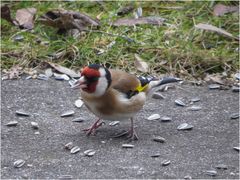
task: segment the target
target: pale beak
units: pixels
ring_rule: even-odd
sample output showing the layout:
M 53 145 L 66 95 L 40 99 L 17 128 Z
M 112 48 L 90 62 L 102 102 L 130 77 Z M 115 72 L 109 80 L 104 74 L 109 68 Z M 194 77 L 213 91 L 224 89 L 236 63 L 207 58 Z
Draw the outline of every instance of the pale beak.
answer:
M 87 86 L 84 76 L 81 77 L 81 78 L 74 83 L 71 87 L 73 89 L 77 89 L 78 88 L 82 89 L 87 87 Z

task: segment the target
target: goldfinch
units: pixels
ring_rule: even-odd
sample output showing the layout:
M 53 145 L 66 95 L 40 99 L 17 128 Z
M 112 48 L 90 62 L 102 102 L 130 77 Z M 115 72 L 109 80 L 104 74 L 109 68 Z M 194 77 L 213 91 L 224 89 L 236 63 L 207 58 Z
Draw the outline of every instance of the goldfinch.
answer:
M 100 65 L 96 64 L 92 64 L 87 66 L 82 70 L 80 79 L 75 83 L 74 88 L 80 88 L 81 94 L 82 99 L 89 110 L 99 118 L 90 128 L 86 129 L 87 135 L 93 134 L 98 127 L 102 125 L 100 121 L 101 119 L 110 120 L 114 120 L 131 119 L 131 127 L 128 132 L 129 136 L 133 139 L 139 139 L 135 131 L 133 123 L 133 118 L 136 114 L 136 113 L 142 109 L 147 97 L 148 92 L 153 88 L 160 85 L 179 81 L 179 78 L 166 78 L 159 80 L 157 80 L 152 77 L 144 78 L 146 77 L 136 77 L 136 76 L 123 71 L 119 70 L 108 69 Z

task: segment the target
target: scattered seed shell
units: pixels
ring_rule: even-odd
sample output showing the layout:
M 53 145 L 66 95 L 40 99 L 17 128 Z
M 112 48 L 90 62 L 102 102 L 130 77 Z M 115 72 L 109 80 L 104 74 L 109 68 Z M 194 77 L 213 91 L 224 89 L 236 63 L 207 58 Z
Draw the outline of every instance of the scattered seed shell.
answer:
M 202 109 L 202 107 L 193 105 L 193 106 L 186 108 L 189 110 L 194 111 L 198 111 Z
M 220 85 L 218 84 L 212 84 L 208 85 L 208 87 L 210 90 L 219 89 L 220 89 Z
M 152 98 L 157 99 L 165 99 L 165 98 L 161 93 L 155 92 L 154 94 L 153 92 Z
M 240 88 L 240 87 L 234 86 L 232 88 L 232 92 L 239 92 Z
M 15 168 L 19 168 L 23 166 L 25 163 L 25 161 L 21 159 L 18 160 L 14 162 L 14 166 Z
M 10 126 L 8 127 L 13 126 L 17 126 L 18 122 L 19 121 L 11 121 L 7 123 L 6 126 Z
M 89 157 L 93 156 L 96 152 L 92 149 L 90 149 L 85 151 L 84 150 L 84 154 Z
M 233 114 L 232 114 L 230 118 L 233 119 L 238 119 L 239 117 L 239 113 L 235 113 Z
M 25 38 L 21 35 L 17 35 L 13 37 L 13 40 L 16 41 L 21 41 Z
M 38 131 L 33 134 L 38 135 L 41 133 Z
M 77 99 L 79 100 L 76 100 L 74 104 L 77 108 L 81 108 L 84 103 L 81 99 Z
M 180 99 L 176 99 L 175 102 L 176 105 L 181 106 L 186 106 L 186 104 Z
M 73 148 L 73 142 L 68 142 L 70 143 L 65 144 L 64 148 L 65 146 L 65 149 L 70 150 Z
M 160 156 L 160 153 L 154 153 L 156 154 L 152 154 L 151 157 L 155 158 Z
M 179 130 L 191 130 L 194 126 L 187 123 L 183 123 L 181 124 L 176 128 Z
M 109 126 L 115 126 L 119 124 L 121 122 L 119 121 L 113 121 L 109 123 Z
M 29 116 L 31 115 L 23 110 L 17 110 L 16 113 L 17 115 L 24 116 Z
M 37 77 L 37 79 L 41 80 L 45 80 L 46 82 L 48 79 L 48 77 L 44 74 L 39 74 Z
M 228 169 L 227 165 L 223 164 L 220 164 L 215 166 L 217 169 L 221 169 L 225 170 Z
M 78 80 L 74 79 L 72 79 L 68 81 L 69 84 L 72 88 Z
M 200 98 L 196 97 L 193 98 L 189 101 L 194 102 L 199 102 L 200 100 Z
M 24 79 L 27 80 L 32 79 L 32 76 L 28 76 Z
M 80 123 L 85 121 L 86 120 L 80 117 L 78 118 L 76 118 L 72 120 L 72 122 L 76 122 Z
M 135 145 L 129 144 L 122 144 L 122 148 L 133 148 L 134 146 Z
M 161 162 L 161 165 L 163 166 L 167 166 L 172 162 L 170 160 L 165 160 Z
M 59 176 L 59 179 L 73 179 L 73 176 L 71 175 L 63 175 Z
M 172 118 L 167 116 L 164 116 L 159 119 L 163 122 L 168 122 L 172 120 Z
M 183 177 L 185 178 L 183 179 L 191 179 L 193 178 L 189 175 L 187 175 Z
M 160 119 L 160 115 L 158 114 L 153 114 L 147 118 L 147 120 L 151 120 L 149 121 L 154 120 Z
M 65 117 L 72 116 L 75 112 L 72 110 L 68 110 L 70 111 L 67 111 L 61 114 L 61 117 Z
M 233 149 L 239 152 L 240 151 L 240 147 L 233 147 Z
M 153 141 L 162 143 L 166 142 L 166 139 L 160 136 L 156 136 L 154 137 L 153 137 L 152 141 L 153 139 Z
M 209 170 L 204 172 L 206 173 L 204 174 L 211 176 L 216 176 L 217 175 L 217 171 L 215 170 Z
M 80 151 L 80 148 L 78 146 L 74 146 L 70 151 L 71 154 L 74 154 Z
M 36 122 L 31 122 L 32 128 L 34 129 L 38 129 L 39 127 L 38 123 Z

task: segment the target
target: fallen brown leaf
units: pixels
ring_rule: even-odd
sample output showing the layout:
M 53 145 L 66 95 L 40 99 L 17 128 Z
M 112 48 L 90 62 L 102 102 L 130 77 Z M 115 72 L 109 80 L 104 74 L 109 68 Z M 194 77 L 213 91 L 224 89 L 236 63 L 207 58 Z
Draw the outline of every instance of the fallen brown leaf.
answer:
M 218 4 L 214 6 L 213 11 L 213 15 L 216 16 L 221 16 L 227 13 L 236 12 L 240 11 L 239 10 L 239 7 L 237 6 L 226 6 L 222 4 Z
M 25 9 L 21 9 L 17 10 L 16 15 L 16 20 L 18 23 L 20 28 L 28 29 L 30 30 L 34 28 L 34 18 L 37 11 L 35 8 L 27 8 Z
M 137 54 L 135 54 L 135 59 L 134 64 L 137 70 L 138 70 L 145 73 L 149 71 L 148 70 L 149 68 L 147 63 L 143 61 L 143 59 Z
M 226 37 L 233 39 L 239 40 L 239 38 L 235 37 L 230 33 L 229 33 L 226 31 L 215 26 L 208 24 L 198 23 L 200 24 L 195 25 L 195 27 L 199 29 L 206 30 L 218 33 L 218 34 L 223 35 Z
M 112 25 L 117 26 L 131 26 L 143 24 L 160 25 L 162 25 L 165 20 L 164 18 L 152 16 L 148 16 L 150 17 L 140 17 L 136 19 L 134 18 L 129 18 L 119 19 L 112 24 Z

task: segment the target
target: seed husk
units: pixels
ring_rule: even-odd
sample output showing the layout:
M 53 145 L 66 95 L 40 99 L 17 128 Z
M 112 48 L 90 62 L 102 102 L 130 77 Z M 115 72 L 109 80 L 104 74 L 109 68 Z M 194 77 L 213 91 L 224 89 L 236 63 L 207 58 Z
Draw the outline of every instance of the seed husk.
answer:
M 166 142 L 166 139 L 160 136 L 154 136 L 152 139 L 153 141 L 162 143 Z
M 186 104 L 180 99 L 176 99 L 175 102 L 176 105 L 181 106 L 186 106 Z
M 155 158 L 160 156 L 160 153 L 154 153 L 156 154 L 152 154 L 151 157 Z
M 134 146 L 135 145 L 129 144 L 122 144 L 122 148 L 133 148 Z
M 219 89 L 220 89 L 220 85 L 218 84 L 212 84 L 208 85 L 208 87 L 210 90 Z
M 17 110 L 16 113 L 17 115 L 24 116 L 29 116 L 31 115 L 27 112 L 21 109 L 22 110 Z
M 240 151 L 240 147 L 233 147 L 233 149 L 239 152 Z
M 45 80 L 46 82 L 48 79 L 48 77 L 44 74 L 39 74 L 37 77 L 37 79 L 41 80 Z
M 183 179 L 191 179 L 193 178 L 189 175 L 187 175 L 183 177 L 185 178 Z
M 240 87 L 234 86 L 232 88 L 232 92 L 239 92 L 240 88 Z
M 18 122 L 19 121 L 11 121 L 7 123 L 6 126 L 10 126 L 8 127 L 13 126 L 17 126 Z
M 25 163 L 25 161 L 21 159 L 18 160 L 17 159 L 14 163 L 14 167 L 16 168 L 19 168 L 23 166 Z
M 157 99 L 165 99 L 165 98 L 161 93 L 155 92 L 154 94 L 153 92 L 152 98 Z
M 196 97 L 193 98 L 189 101 L 193 102 L 197 102 L 200 101 L 200 98 Z
M 72 110 L 68 110 L 70 111 L 66 111 L 60 115 L 62 116 L 60 117 L 65 117 L 72 116 L 75 112 Z
M 39 127 L 38 123 L 36 122 L 31 122 L 32 128 L 34 129 L 38 129 Z
M 89 157 L 93 156 L 96 152 L 92 149 L 90 149 L 85 151 L 84 150 L 84 154 Z
M 74 102 L 76 103 L 74 103 L 77 108 L 81 108 L 84 103 L 82 100 L 79 99 Z
M 68 81 L 69 84 L 72 88 L 74 85 L 78 80 L 74 79 L 72 79 Z
M 72 122 L 76 122 L 80 123 L 85 121 L 86 120 L 80 117 L 78 118 L 76 118 L 72 120 Z
M 163 122 L 168 122 L 172 120 L 172 118 L 167 116 L 164 116 L 159 119 Z
M 64 179 L 72 179 L 74 177 L 71 175 L 63 175 L 59 176 L 59 179 L 63 180 Z
M 176 128 L 179 130 L 191 130 L 194 126 L 187 123 L 183 123 L 181 124 Z
M 192 106 L 186 109 L 193 111 L 198 111 L 202 109 L 202 107 L 193 105 L 194 106 Z
M 215 170 L 209 170 L 205 171 L 205 174 L 211 176 L 216 176 L 217 175 L 217 171 Z
M 214 166 L 218 169 L 222 169 L 224 170 L 228 169 L 227 165 L 221 164 Z
M 163 166 L 167 166 L 172 162 L 170 160 L 165 160 L 161 162 L 161 165 Z
M 160 119 L 160 115 L 158 114 L 152 114 L 152 115 L 147 118 L 147 119 L 151 121 L 151 120 L 155 120 Z
M 70 150 L 73 148 L 73 142 L 68 142 L 70 143 L 65 144 L 64 148 L 65 146 L 65 149 Z
M 115 126 L 119 124 L 121 122 L 117 121 L 113 121 L 109 123 L 109 126 Z
M 232 119 L 238 119 L 239 117 L 239 113 L 234 113 L 229 117 Z
M 74 146 L 70 151 L 71 154 L 74 154 L 80 151 L 80 148 L 78 146 Z

